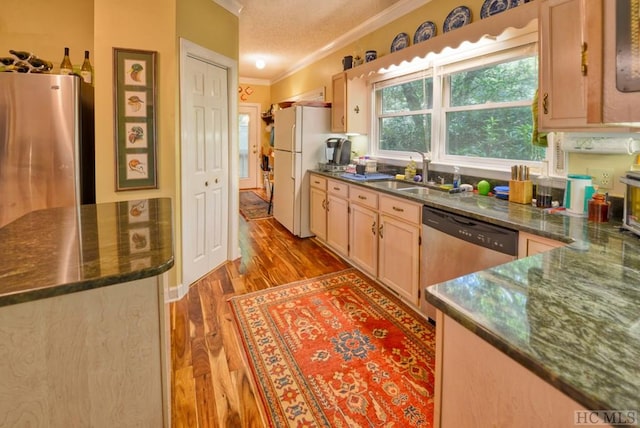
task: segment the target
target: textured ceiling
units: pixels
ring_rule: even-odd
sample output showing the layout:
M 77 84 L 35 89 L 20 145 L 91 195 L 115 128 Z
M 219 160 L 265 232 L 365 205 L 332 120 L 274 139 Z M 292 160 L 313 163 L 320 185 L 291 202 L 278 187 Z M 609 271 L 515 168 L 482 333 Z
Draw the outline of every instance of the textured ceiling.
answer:
M 337 38 L 390 7 L 401 0 L 245 0 L 241 0 L 242 8 L 239 17 L 239 48 L 240 52 L 239 73 L 241 78 L 263 79 L 272 82 L 282 77 L 314 53 L 326 47 Z M 262 57 L 266 62 L 266 67 L 259 71 L 255 66 L 255 60 Z

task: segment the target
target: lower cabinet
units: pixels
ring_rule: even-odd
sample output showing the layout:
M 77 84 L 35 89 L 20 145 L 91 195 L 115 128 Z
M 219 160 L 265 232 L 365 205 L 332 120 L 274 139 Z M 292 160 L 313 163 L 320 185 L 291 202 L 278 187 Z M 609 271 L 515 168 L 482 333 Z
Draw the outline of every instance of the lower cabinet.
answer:
M 535 235 L 525 232 L 519 232 L 518 251 L 518 257 L 522 258 L 551 250 L 560 247 L 567 245 L 565 243 L 551 239 Z
M 377 277 L 378 269 L 378 230 L 379 226 L 378 203 L 378 193 L 364 189 L 359 186 L 350 186 L 350 197 L 349 240 L 350 252 L 349 257 L 351 261 L 363 271 L 373 277 Z
M 378 270 L 378 279 L 395 291 L 407 302 L 417 307 L 419 306 L 419 269 L 421 234 L 421 205 L 388 196 L 380 196 L 380 205 L 379 249 Z
M 584 407 L 451 318 L 438 310 L 436 324 L 436 366 L 434 426 L 442 428 L 455 427 L 497 427 L 530 428 L 536 427 L 559 428 L 574 426 L 574 416 L 576 411 L 585 410 Z
M 312 183 L 310 190 L 310 231 L 318 238 L 325 241 L 327 237 L 327 225 L 326 202 L 327 204 L 326 195 L 326 189 L 324 188 L 314 187 Z M 322 179 L 325 186 L 326 187 L 326 180 Z
M 348 185 L 341 183 L 337 186 L 329 179 L 327 195 L 327 234 L 326 243 L 330 246 L 338 253 L 343 256 L 349 257 L 349 204 L 346 195 L 348 192 Z M 336 189 L 341 189 L 337 193 L 332 193 L 331 188 Z

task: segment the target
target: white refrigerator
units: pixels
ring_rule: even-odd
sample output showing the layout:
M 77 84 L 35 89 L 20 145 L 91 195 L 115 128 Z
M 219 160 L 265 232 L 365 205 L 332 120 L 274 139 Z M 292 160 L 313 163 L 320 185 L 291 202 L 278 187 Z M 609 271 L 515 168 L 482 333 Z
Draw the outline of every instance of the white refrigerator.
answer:
M 324 159 L 324 150 L 330 131 L 330 108 L 305 106 L 294 106 L 275 112 L 274 169 L 273 212 L 274 218 L 293 234 L 300 237 L 308 237 L 313 235 L 309 229 L 310 202 L 309 187 L 309 170 L 317 168 L 318 163 Z

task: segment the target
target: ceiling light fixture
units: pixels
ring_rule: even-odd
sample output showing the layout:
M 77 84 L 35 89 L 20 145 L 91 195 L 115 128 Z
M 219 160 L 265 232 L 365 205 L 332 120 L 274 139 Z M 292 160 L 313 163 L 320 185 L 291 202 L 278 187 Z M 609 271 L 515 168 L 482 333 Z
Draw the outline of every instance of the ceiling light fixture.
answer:
M 266 65 L 265 60 L 261 59 L 257 59 L 255 63 L 256 67 L 256 68 L 260 69 L 264 69 Z

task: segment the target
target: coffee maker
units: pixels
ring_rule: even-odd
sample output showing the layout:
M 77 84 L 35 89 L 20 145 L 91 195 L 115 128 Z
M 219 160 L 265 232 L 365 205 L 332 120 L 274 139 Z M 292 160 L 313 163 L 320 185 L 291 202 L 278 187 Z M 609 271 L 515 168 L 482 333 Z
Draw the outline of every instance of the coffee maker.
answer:
M 326 140 L 326 154 L 327 164 L 340 165 L 347 165 L 350 163 L 351 155 L 351 141 L 346 138 L 333 137 Z

